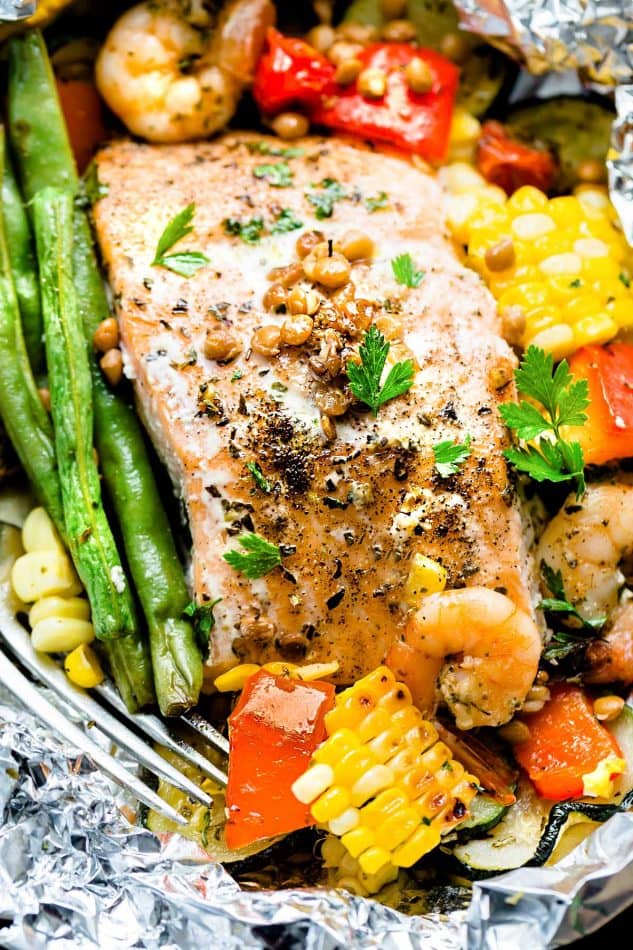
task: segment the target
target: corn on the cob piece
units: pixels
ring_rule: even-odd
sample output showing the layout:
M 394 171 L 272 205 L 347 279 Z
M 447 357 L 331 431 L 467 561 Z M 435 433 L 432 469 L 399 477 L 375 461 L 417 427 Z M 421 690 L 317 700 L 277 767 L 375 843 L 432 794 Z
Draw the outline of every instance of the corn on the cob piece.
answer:
M 633 324 L 633 254 L 617 224 L 617 218 L 603 187 L 582 185 L 573 195 L 550 198 L 534 187 L 521 187 L 509 199 L 485 181 L 471 165 L 456 163 L 440 171 L 440 177 L 449 195 L 449 223 L 457 240 L 466 246 L 468 263 L 481 274 L 497 299 L 501 315 L 510 307 L 519 307 L 525 316 L 525 330 L 522 343 L 538 345 L 559 359 L 568 356 L 582 345 L 605 343 Z M 494 251 L 504 239 L 512 242 L 512 254 L 495 259 Z
M 300 801 L 310 805 L 314 820 L 337 836 L 365 876 L 392 874 L 394 868 L 411 866 L 439 843 L 441 835 L 467 816 L 469 804 L 476 793 L 477 781 L 454 759 L 448 747 L 439 741 L 436 730 L 413 705 L 409 691 L 386 666 L 379 668 L 336 697 L 336 706 L 324 717 L 328 738 L 314 753 L 311 766 L 293 785 L 293 792 Z
M 216 678 L 213 683 L 218 692 L 237 692 L 242 690 L 248 678 L 262 669 L 273 674 L 301 680 L 307 682 L 326 678 L 335 674 L 340 666 L 337 661 L 327 663 L 299 665 L 291 663 L 277 662 L 269 662 L 262 667 L 257 664 L 241 664 L 230 669 Z

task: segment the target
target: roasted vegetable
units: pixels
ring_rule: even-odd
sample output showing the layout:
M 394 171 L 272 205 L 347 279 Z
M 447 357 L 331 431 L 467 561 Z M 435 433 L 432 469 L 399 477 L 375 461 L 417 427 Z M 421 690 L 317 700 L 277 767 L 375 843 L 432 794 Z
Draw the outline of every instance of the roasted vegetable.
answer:
M 527 145 L 512 136 L 502 124 L 496 121 L 488 121 L 483 125 L 477 151 L 477 167 L 486 181 L 501 188 L 510 196 L 522 186 L 531 186 L 545 192 L 550 192 L 556 173 L 556 164 L 550 153 L 546 148 Z
M 583 168 L 589 161 L 603 167 L 603 175 L 606 179 L 605 162 L 610 140 L 613 112 L 604 99 L 600 102 L 569 96 L 561 96 L 534 103 L 516 106 L 506 114 L 505 120 L 510 133 L 528 144 L 539 143 L 551 150 L 557 160 L 557 171 L 553 184 L 557 192 L 564 193 L 570 190 L 583 179 Z
M 575 378 L 588 380 L 589 394 L 588 421 L 573 432 L 580 443 L 587 463 L 602 464 L 610 460 L 633 457 L 633 345 L 616 342 L 606 346 L 588 346 L 577 351 L 570 360 L 570 368 Z M 631 316 L 633 320 L 633 300 L 628 304 L 632 309 Z

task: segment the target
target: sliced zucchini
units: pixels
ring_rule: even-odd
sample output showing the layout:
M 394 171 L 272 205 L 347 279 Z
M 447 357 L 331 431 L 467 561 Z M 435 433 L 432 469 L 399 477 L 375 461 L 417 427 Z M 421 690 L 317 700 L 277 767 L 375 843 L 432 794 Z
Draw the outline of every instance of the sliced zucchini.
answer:
M 458 826 L 457 835 L 460 841 L 464 841 L 483 836 L 500 822 L 508 810 L 508 806 L 501 805 L 492 798 L 483 794 L 478 794 L 473 800 L 469 807 L 470 817 Z
M 613 113 L 607 105 L 593 100 L 569 96 L 558 96 L 538 103 L 524 104 L 511 110 L 507 115 L 506 123 L 511 133 L 521 139 L 530 142 L 539 142 L 549 147 L 558 158 L 559 172 L 555 188 L 561 192 L 568 191 L 579 182 L 578 167 L 583 161 L 590 160 L 605 161 L 609 145 Z
M 617 780 L 616 789 L 613 800 L 617 802 L 633 789 L 633 708 L 626 704 L 619 716 L 612 722 L 606 724 L 606 728 L 614 737 L 627 764 L 627 768 L 621 777 Z
M 346 9 L 343 19 L 344 22 L 352 22 L 365 24 L 381 28 L 385 22 L 382 10 L 381 0 L 353 0 Z
M 464 109 L 475 116 L 480 117 L 490 110 L 493 104 L 514 79 L 518 68 L 508 57 L 485 43 L 475 47 L 460 68 L 460 76 L 456 102 Z

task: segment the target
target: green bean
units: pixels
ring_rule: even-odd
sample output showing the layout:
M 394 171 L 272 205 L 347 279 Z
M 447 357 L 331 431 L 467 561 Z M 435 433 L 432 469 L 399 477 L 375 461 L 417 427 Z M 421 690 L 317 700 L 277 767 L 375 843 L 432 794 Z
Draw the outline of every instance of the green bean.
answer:
M 148 624 L 159 706 L 165 714 L 172 714 L 196 703 L 202 679 L 202 660 L 190 623 L 181 616 L 187 597 L 184 578 L 147 453 L 139 421 L 131 406 L 108 388 L 93 356 L 91 363 L 96 444 L 102 464 L 105 483 L 116 514 L 133 580 Z M 43 40 L 35 30 L 27 36 L 13 39 L 9 45 L 10 72 L 9 91 L 9 128 L 16 152 L 20 157 L 20 172 L 27 201 L 42 187 L 57 184 L 56 176 L 75 192 L 78 182 Z M 111 314 L 97 261 L 87 216 L 80 210 L 75 211 L 74 276 L 86 340 L 90 342 L 100 321 Z M 55 153 L 55 162 L 50 165 L 40 159 L 45 138 L 47 151 Z
M 2 180 L 2 197 L 3 221 L 13 276 L 13 280 L 20 310 L 24 338 L 32 369 L 36 373 L 42 369 L 44 356 L 41 309 L 35 257 L 28 218 L 8 155 L 5 155 L 5 165 Z
M 69 192 L 50 187 L 37 192 L 33 200 L 34 226 L 39 267 L 51 403 L 67 538 L 73 559 L 90 601 L 94 628 L 97 639 L 112 640 L 135 630 L 134 604 L 103 507 L 98 472 L 93 453 L 93 415 L 90 371 L 86 344 L 83 335 L 73 276 L 73 198 Z

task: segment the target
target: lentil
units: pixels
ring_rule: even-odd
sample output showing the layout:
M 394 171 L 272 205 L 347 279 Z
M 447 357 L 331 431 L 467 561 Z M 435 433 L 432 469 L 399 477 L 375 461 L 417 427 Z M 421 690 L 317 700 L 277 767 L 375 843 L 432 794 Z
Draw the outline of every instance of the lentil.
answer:
M 514 243 L 510 237 L 501 240 L 485 251 L 485 263 L 489 270 L 493 272 L 497 272 L 506 270 L 514 266 L 516 258 Z
M 268 356 L 278 355 L 281 342 L 281 327 L 274 325 L 268 325 L 259 328 L 255 331 L 252 337 L 251 344 L 253 350 L 261 355 Z
M 315 266 L 315 280 L 325 286 L 332 289 L 343 286 L 349 281 L 351 272 L 349 261 L 340 253 L 335 252 L 330 256 L 322 257 L 317 260 Z
M 319 24 L 311 29 L 306 36 L 306 41 L 313 47 L 322 53 L 326 53 L 334 43 L 336 38 L 335 30 L 329 24 Z
M 578 164 L 577 171 L 578 177 L 581 181 L 589 183 L 603 183 L 606 179 L 606 167 L 604 163 L 598 160 L 592 159 L 586 159 Z
M 119 330 L 117 320 L 113 317 L 108 317 L 99 323 L 93 335 L 93 345 L 97 351 L 104 353 L 118 345 L 119 339 Z
M 362 70 L 362 64 L 360 60 L 355 58 L 351 58 L 342 62 L 337 66 L 334 78 L 338 84 L 344 86 L 349 85 L 355 81 Z
M 609 722 L 617 718 L 621 712 L 624 706 L 624 699 L 616 695 L 610 695 L 601 697 L 595 699 L 593 705 L 594 716 L 600 721 Z
M 338 66 L 345 61 L 358 58 L 364 47 L 361 44 L 337 40 L 327 52 L 327 56 L 334 65 Z
M 530 739 L 531 734 L 528 725 L 519 720 L 513 720 L 501 727 L 499 731 L 503 739 L 513 745 L 522 743 Z
M 112 348 L 106 352 L 99 362 L 100 367 L 105 377 L 112 386 L 117 386 L 122 379 L 123 371 L 122 355 L 120 349 L 116 348 Z
M 301 345 L 308 340 L 312 333 L 313 327 L 313 321 L 311 317 L 303 312 L 295 315 L 293 319 L 286 320 L 282 325 L 281 330 L 281 338 L 282 342 L 288 345 L 295 346 Z
M 470 50 L 470 44 L 464 34 L 459 32 L 445 34 L 440 45 L 440 51 L 443 55 L 457 64 L 463 63 L 469 54 Z
M 414 57 L 407 65 L 405 69 L 405 75 L 409 86 L 412 91 L 416 93 L 424 93 L 428 92 L 433 88 L 434 82 L 433 74 L 427 63 L 419 57 Z
M 321 413 L 329 417 L 338 417 L 344 415 L 352 401 L 349 395 L 337 388 L 331 387 L 316 394 L 315 399 L 316 405 L 320 409 Z
M 50 390 L 46 387 L 40 387 L 38 390 L 38 394 L 41 401 L 46 411 L 50 413 L 51 409 L 51 401 Z
M 386 41 L 407 43 L 417 38 L 417 31 L 415 26 L 410 20 L 404 19 L 392 19 L 382 28 L 382 38 Z
M 281 307 L 285 307 L 287 300 L 287 292 L 285 287 L 280 283 L 273 283 L 268 289 L 264 295 L 263 300 L 263 304 L 266 309 L 275 310 Z
M 321 231 L 314 230 L 304 232 L 298 239 L 295 246 L 297 254 L 300 258 L 304 258 L 319 244 L 325 242 L 325 236 Z
M 228 362 L 236 358 L 240 353 L 242 348 L 240 343 L 233 333 L 224 326 L 220 325 L 211 329 L 207 330 L 204 346 L 204 354 L 207 358 L 215 360 L 219 362 Z
M 525 702 L 523 703 L 522 710 L 525 714 L 535 713 L 541 710 L 545 704 L 550 698 L 550 692 L 547 686 L 535 684 L 531 688 L 528 693 Z
M 280 283 L 284 288 L 289 288 L 301 278 L 302 274 L 302 269 L 300 263 L 294 263 L 288 266 L 273 268 L 267 275 L 268 280 Z
M 293 112 L 282 112 L 275 117 L 271 122 L 271 126 L 274 132 L 281 138 L 285 140 L 293 140 L 307 135 L 309 128 L 309 121 L 307 117 L 299 113 Z
M 390 315 L 385 314 L 377 317 L 374 321 L 374 325 L 383 335 L 388 340 L 399 340 L 403 338 L 404 333 L 404 329 L 401 321 Z
M 373 256 L 374 248 L 374 244 L 370 237 L 362 231 L 354 229 L 345 233 L 336 244 L 337 250 L 341 252 L 348 260 L 353 261 L 365 258 L 369 258 Z
M 386 75 L 382 70 L 375 68 L 367 68 L 361 72 L 358 78 L 358 91 L 364 96 L 371 98 L 381 98 L 386 93 Z

